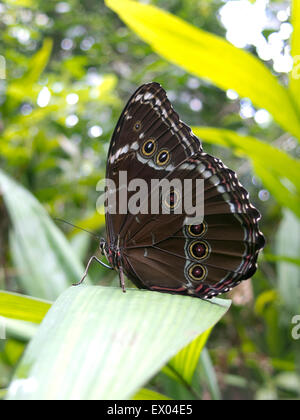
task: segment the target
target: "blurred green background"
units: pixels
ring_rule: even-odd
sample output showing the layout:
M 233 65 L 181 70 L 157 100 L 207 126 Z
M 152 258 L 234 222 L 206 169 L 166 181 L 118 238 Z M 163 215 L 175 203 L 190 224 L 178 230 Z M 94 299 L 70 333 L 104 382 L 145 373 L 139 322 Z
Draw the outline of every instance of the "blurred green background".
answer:
M 222 399 L 298 399 L 300 395 L 300 341 L 292 338 L 292 318 L 300 312 L 300 262 L 299 191 L 291 183 L 300 184 L 298 160 L 300 153 L 297 130 L 276 123 L 280 118 L 242 97 L 230 86 L 226 89 L 195 74 L 158 54 L 100 0 L 42 1 L 34 0 L 0 1 L 0 52 L 2 67 L 0 78 L 0 168 L 35 196 L 51 216 L 61 218 L 98 233 L 103 232 L 104 220 L 94 211 L 97 197 L 96 184 L 104 176 L 107 151 L 112 132 L 124 105 L 135 89 L 144 82 L 155 81 L 161 83 L 182 120 L 194 127 L 206 126 L 230 130 L 242 135 L 255 137 L 281 151 L 282 155 L 265 154 L 258 161 L 259 148 L 249 142 L 250 154 L 232 140 L 220 147 L 222 138 L 204 141 L 204 150 L 222 159 L 227 166 L 236 170 L 241 181 L 249 191 L 253 204 L 262 212 L 261 229 L 267 238 L 267 246 L 259 261 L 259 269 L 252 281 L 247 281 L 232 292 L 233 305 L 229 312 L 215 328 L 207 346 L 216 374 Z M 293 29 L 291 22 L 291 5 L 290 1 L 152 0 L 140 2 L 158 6 L 197 27 L 221 37 L 237 47 L 248 51 L 264 63 L 283 86 L 287 86 L 293 63 L 290 46 Z M 0 288 L 52 300 L 64 289 L 64 284 L 51 296 L 51 280 L 45 289 L 37 284 L 40 273 L 32 274 L 22 258 L 22 249 L 18 234 L 22 235 L 22 224 L 12 232 L 10 227 L 11 213 L 0 192 Z M 6 389 L 24 347 L 24 340 L 15 335 L 5 342 L 0 340 L 0 390 Z M 97 248 L 97 243 L 89 235 L 61 225 L 74 250 L 83 263 Z M 175 385 L 158 375 L 151 384 L 154 389 L 176 398 Z M 90 280 L 96 284 L 109 285 L 116 280 L 99 266 L 91 270 Z M 213 397 L 203 375 L 199 374 L 200 397 L 207 400 Z M 39 235 L 32 224 L 27 226 L 23 218 L 24 231 L 32 229 L 33 238 Z M 22 200 L 14 202 L 22 218 Z M 224 63 L 219 62 L 217 71 L 221 74 Z M 35 250 L 36 260 L 40 258 L 38 245 Z M 277 107 L 278 115 L 286 111 Z M 273 174 L 269 168 L 273 162 Z

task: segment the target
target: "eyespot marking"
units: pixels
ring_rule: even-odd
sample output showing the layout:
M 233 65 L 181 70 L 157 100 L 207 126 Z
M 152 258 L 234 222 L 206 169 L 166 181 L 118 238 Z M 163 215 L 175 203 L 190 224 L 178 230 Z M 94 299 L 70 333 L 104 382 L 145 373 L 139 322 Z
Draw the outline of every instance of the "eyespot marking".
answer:
M 169 162 L 170 158 L 170 154 L 168 150 L 164 149 L 158 153 L 158 154 L 156 158 L 156 164 L 160 166 L 164 166 L 165 165 Z
M 205 241 L 193 241 L 189 244 L 188 249 L 189 255 L 193 258 L 198 260 L 202 260 L 206 258 L 208 256 L 210 249 L 208 245 Z
M 207 274 L 207 270 L 206 269 L 203 265 L 199 264 L 192 264 L 189 268 L 188 270 L 188 274 L 191 280 L 197 281 L 201 281 L 205 278 Z
M 135 122 L 135 123 L 133 127 L 134 131 L 138 132 L 139 131 L 141 130 L 142 126 L 141 122 L 139 121 Z
M 208 228 L 207 224 L 204 220 L 203 223 L 196 225 L 188 225 L 187 228 L 187 234 L 192 237 L 200 237 L 206 233 Z
M 147 157 L 151 157 L 156 152 L 157 144 L 155 140 L 153 139 L 149 139 L 145 141 L 141 149 L 142 154 Z

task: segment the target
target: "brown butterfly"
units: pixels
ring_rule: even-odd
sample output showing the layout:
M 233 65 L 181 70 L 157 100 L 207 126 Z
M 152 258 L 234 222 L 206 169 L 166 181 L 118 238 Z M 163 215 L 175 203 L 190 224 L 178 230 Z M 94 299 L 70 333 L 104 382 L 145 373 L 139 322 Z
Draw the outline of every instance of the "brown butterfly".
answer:
M 193 134 L 191 129 L 180 120 L 178 115 L 174 110 L 163 88 L 157 83 L 153 82 L 140 87 L 130 99 L 120 117 L 112 138 L 108 154 L 106 178 L 113 180 L 120 191 L 119 177 L 120 171 L 126 171 L 128 180 L 142 178 L 149 188 L 149 199 L 154 193 L 150 180 L 202 179 L 204 183 L 204 218 L 202 223 L 185 225 L 186 213 L 154 214 L 106 213 L 107 242 L 101 238 L 100 247 L 102 254 L 106 256 L 111 266 L 106 265 L 96 257 L 92 257 L 82 280 L 86 277 L 89 266 L 93 260 L 118 271 L 124 292 L 124 273 L 139 288 L 144 288 L 149 290 L 190 295 L 206 299 L 228 291 L 254 274 L 257 268 L 257 257 L 265 242 L 257 224 L 261 214 L 249 203 L 249 194 L 239 182 L 235 173 L 229 169 L 218 159 L 203 152 L 200 140 Z M 174 189 L 169 196 L 168 206 L 173 209 L 178 198 Z M 129 192 L 128 200 L 133 193 Z

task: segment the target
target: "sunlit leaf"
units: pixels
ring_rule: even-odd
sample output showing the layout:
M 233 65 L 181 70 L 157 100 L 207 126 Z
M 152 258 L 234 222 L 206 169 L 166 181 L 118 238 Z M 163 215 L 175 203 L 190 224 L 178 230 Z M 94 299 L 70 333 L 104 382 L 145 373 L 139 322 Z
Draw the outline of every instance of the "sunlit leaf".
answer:
M 8 392 L 8 399 L 127 399 L 131 397 L 159 371 L 165 363 L 190 342 L 215 324 L 226 313 L 231 301 L 216 299 L 214 304 L 189 297 L 132 289 L 128 289 L 126 295 L 118 288 L 80 286 L 67 290 L 51 308 L 29 346 L 17 370 Z
M 133 398 L 133 400 L 170 400 L 172 399 L 162 394 L 155 391 L 144 388 L 141 388 Z
M 291 44 L 291 53 L 293 57 L 294 61 L 294 66 L 292 71 L 290 74 L 290 89 L 294 99 L 298 107 L 298 112 L 300 112 L 300 3 L 298 0 L 294 0 L 292 3 L 292 20 L 293 30 Z
M 10 5 L 22 7 L 22 6 L 25 7 L 35 8 L 35 4 L 34 0 L 4 0 L 3 2 L 8 4 Z
M 210 328 L 198 337 L 191 343 L 174 356 L 167 365 L 167 366 L 163 368 L 163 372 L 167 374 L 177 380 L 182 380 L 185 384 L 191 385 L 192 381 L 199 359 L 201 352 L 203 349 L 211 332 Z
M 20 320 L 27 321 L 35 323 L 40 323 L 43 319 L 47 313 L 51 306 L 51 303 L 46 301 L 26 296 L 8 292 L 0 290 L 0 316 Z
M 261 140 L 254 137 L 241 135 L 233 131 L 224 129 L 220 129 L 209 127 L 194 127 L 193 129 L 196 135 L 205 142 L 231 148 L 237 156 L 244 157 L 248 157 L 260 163 L 264 163 L 264 167 L 270 169 L 279 176 L 287 178 L 291 183 L 292 182 L 300 195 L 300 162 L 285 152 Z M 267 155 L 269 159 L 265 159 Z
M 106 4 L 119 15 L 121 19 L 159 54 L 171 62 L 180 66 L 197 76 L 210 80 L 219 87 L 223 89 L 233 89 L 242 97 L 250 98 L 255 106 L 266 109 L 270 112 L 276 121 L 287 131 L 300 138 L 300 121 L 298 111 L 290 97 L 288 90 L 281 85 L 264 64 L 251 54 L 235 47 L 225 40 L 191 25 L 179 18 L 154 6 L 142 4 L 131 0 L 106 0 Z
M 91 231 L 99 230 L 105 226 L 105 215 L 100 215 L 96 210 L 93 214 L 88 217 L 84 219 L 77 220 L 73 223 L 80 228 Z M 74 229 L 70 234 L 71 237 L 79 233 L 81 229 Z
M 283 151 L 271 145 L 251 136 L 243 136 L 235 132 L 230 130 L 207 127 L 194 127 L 194 131 L 197 136 L 205 142 L 230 148 L 237 156 L 251 159 L 254 168 L 257 174 L 261 179 L 265 187 L 280 204 L 285 207 L 289 207 L 292 211 L 300 217 L 300 162 L 295 159 Z

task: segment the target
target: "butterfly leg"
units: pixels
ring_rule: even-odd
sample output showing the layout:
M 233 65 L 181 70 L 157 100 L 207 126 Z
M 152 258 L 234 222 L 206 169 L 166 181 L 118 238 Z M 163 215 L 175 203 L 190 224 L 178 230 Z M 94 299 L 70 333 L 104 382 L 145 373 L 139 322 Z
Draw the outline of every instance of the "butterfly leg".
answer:
M 107 268 L 112 269 L 114 269 L 113 268 L 107 265 L 100 260 L 95 256 L 94 256 L 92 257 L 91 257 L 88 263 L 84 274 L 81 280 L 77 283 L 73 284 L 73 286 L 77 286 L 83 283 L 88 274 L 89 269 L 91 264 L 94 260 L 100 264 L 101 265 Z
M 124 274 L 123 268 L 121 265 L 119 268 L 119 272 L 120 286 L 121 286 L 124 293 L 126 293 L 125 283 Z

